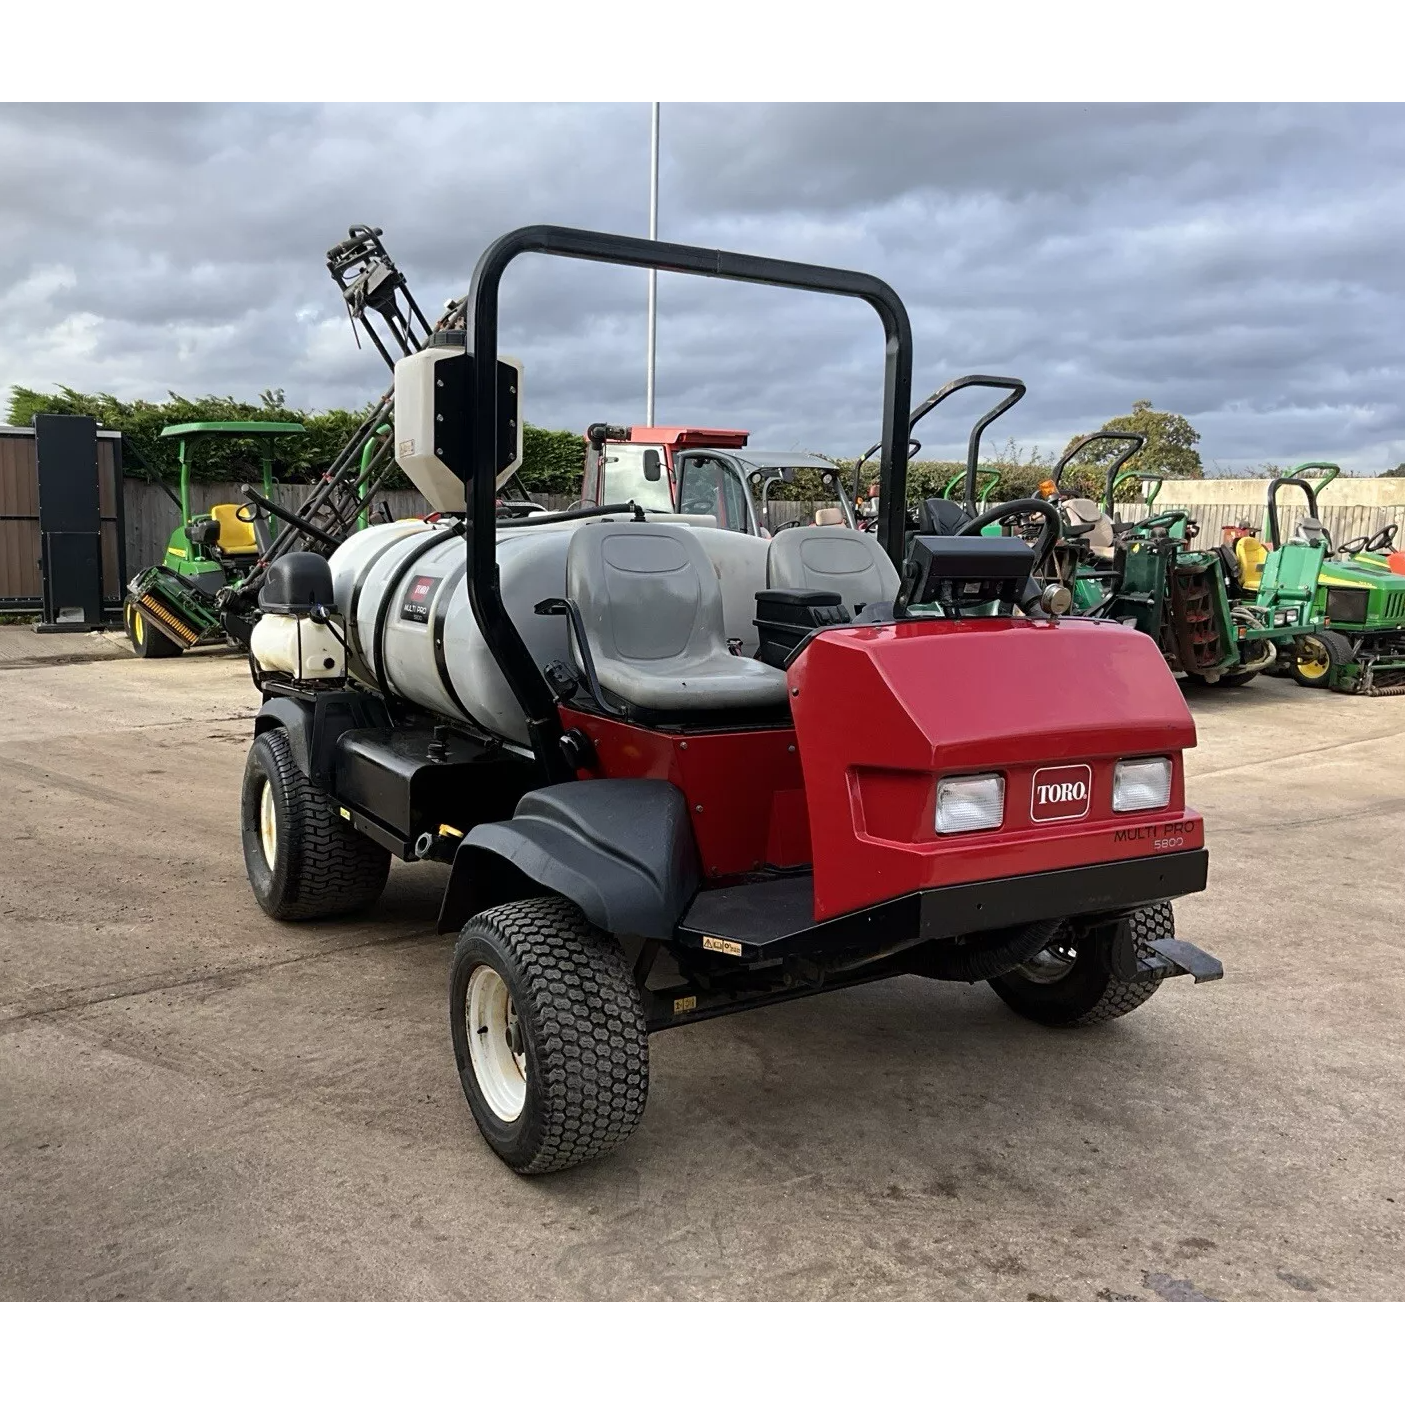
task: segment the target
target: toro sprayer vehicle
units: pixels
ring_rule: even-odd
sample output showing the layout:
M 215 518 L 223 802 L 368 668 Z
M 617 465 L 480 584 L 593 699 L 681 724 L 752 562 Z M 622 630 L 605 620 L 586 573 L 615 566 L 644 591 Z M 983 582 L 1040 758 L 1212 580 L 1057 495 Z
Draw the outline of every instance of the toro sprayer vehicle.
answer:
M 1093 1024 L 1135 1010 L 1170 976 L 1217 977 L 1220 963 L 1174 936 L 1170 900 L 1206 885 L 1202 819 L 1185 803 L 1182 752 L 1195 741 L 1192 719 L 1153 642 L 1129 629 L 1049 613 L 1061 601 L 1032 580 L 1058 526 L 1047 503 L 1006 504 L 1049 523 L 1041 542 L 967 535 L 917 536 L 904 565 L 905 450 L 912 349 L 906 309 L 886 283 L 859 273 L 556 227 L 529 227 L 495 241 L 473 273 L 469 344 L 448 335 L 397 365 L 395 434 L 401 465 L 442 514 L 437 520 L 369 527 L 327 558 L 293 552 L 269 566 L 252 652 L 264 695 L 242 787 L 243 844 L 249 878 L 263 910 L 284 920 L 348 914 L 379 897 L 392 857 L 449 863 L 439 927 L 459 933 L 450 978 L 450 1033 L 464 1092 L 488 1145 L 519 1173 L 556 1170 L 608 1153 L 639 1124 L 648 1091 L 651 1032 L 902 973 L 990 985 L 1019 1014 L 1049 1025 Z M 619 503 L 507 521 L 495 515 L 494 484 L 518 454 L 520 379 L 498 358 L 498 285 L 513 260 L 530 252 L 857 297 L 878 312 L 887 338 L 881 476 L 885 512 L 875 535 L 839 526 L 799 526 L 764 540 Z M 1116 687 L 1069 686 L 1088 675 L 1116 679 Z

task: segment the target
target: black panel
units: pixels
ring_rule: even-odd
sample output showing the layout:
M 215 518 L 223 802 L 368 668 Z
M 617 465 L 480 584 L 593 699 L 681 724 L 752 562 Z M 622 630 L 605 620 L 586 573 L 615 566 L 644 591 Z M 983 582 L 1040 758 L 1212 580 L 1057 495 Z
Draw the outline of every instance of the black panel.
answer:
M 1328 622 L 1332 624 L 1348 624 L 1365 625 L 1367 618 L 1370 593 L 1367 589 L 1344 587 L 1329 587 L 1326 592 L 1326 612 Z
M 88 416 L 39 414 L 34 417 L 38 473 L 40 532 L 91 533 L 95 536 L 100 532 L 100 517 L 97 454 L 96 421 Z
M 436 453 L 455 476 L 468 481 L 468 439 L 471 429 L 464 411 L 471 381 L 472 354 L 466 352 L 461 356 L 443 358 L 435 363 Z M 519 389 L 517 367 L 499 359 L 497 385 L 498 389 L 496 439 L 499 449 L 497 469 L 499 473 L 509 466 L 516 454 Z
M 100 538 L 96 533 L 46 533 L 41 533 L 41 561 L 44 593 L 43 617 L 46 624 L 87 628 L 102 623 L 101 559 Z
M 364 812 L 409 841 L 446 823 L 465 833 L 476 824 L 511 817 L 519 799 L 539 778 L 534 764 L 501 747 L 484 745 L 441 728 L 438 740 L 444 759 L 434 760 L 435 730 L 365 729 L 344 732 L 335 743 L 333 794 L 337 800 Z
M 1202 849 L 941 888 L 908 895 L 819 924 L 813 924 L 810 876 L 787 876 L 699 892 L 680 924 L 679 937 L 690 945 L 701 945 L 705 935 L 741 943 L 747 958 L 816 953 L 854 947 L 880 947 L 913 941 L 959 936 L 1048 918 L 1117 913 L 1203 890 L 1207 881 L 1208 851 Z
M 96 421 L 89 416 L 39 415 L 34 416 L 38 483 L 43 629 L 85 629 L 103 624 L 101 526 L 97 455 Z
M 1053 917 L 1114 913 L 1204 890 L 1208 873 L 1208 850 L 1202 849 L 931 890 L 921 895 L 921 919 L 924 936 L 949 937 Z

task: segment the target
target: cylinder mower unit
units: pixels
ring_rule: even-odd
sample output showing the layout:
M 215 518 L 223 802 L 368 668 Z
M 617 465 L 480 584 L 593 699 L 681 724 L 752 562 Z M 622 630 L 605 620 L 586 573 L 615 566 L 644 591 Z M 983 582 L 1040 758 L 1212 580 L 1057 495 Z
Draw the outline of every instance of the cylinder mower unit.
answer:
M 242 790 L 243 847 L 251 884 L 263 910 L 280 919 L 327 917 L 364 909 L 381 895 L 391 857 L 449 864 L 439 927 L 459 933 L 450 975 L 450 1036 L 463 1088 L 481 1133 L 501 1159 L 523 1174 L 562 1169 L 607 1153 L 626 1139 L 644 1114 L 652 1032 L 903 973 L 990 985 L 1015 1012 L 1048 1025 L 1089 1025 L 1130 1012 L 1171 976 L 1218 977 L 1220 963 L 1175 936 L 1170 900 L 1206 885 L 1202 818 L 1186 804 L 1182 754 L 1196 739 L 1186 705 L 1151 640 L 1106 622 L 1059 617 L 1068 599 L 1037 581 L 1058 529 L 1054 509 L 1033 499 L 992 511 L 1041 519 L 1037 541 L 981 537 L 987 513 L 905 545 L 906 433 L 912 349 L 906 309 L 886 283 L 864 274 L 543 225 L 510 233 L 486 249 L 473 276 L 469 344 L 447 356 L 406 355 L 396 368 L 397 439 L 406 468 L 442 511 L 438 519 L 369 526 L 326 558 L 291 553 L 266 575 L 253 655 L 263 696 Z M 857 297 L 878 312 L 886 338 L 878 532 L 811 524 L 763 538 L 616 503 L 508 520 L 495 514 L 495 483 L 510 461 L 520 384 L 498 357 L 498 288 L 505 269 L 529 252 Z M 1059 685 L 1081 675 L 1119 680 L 1095 693 Z

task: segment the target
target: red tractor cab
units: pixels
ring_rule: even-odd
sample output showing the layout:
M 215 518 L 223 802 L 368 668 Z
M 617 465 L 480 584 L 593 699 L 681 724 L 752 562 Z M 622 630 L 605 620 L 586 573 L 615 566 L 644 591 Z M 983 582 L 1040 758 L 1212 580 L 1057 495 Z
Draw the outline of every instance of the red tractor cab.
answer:
M 586 433 L 586 461 L 582 497 L 585 503 L 604 504 L 633 501 L 647 511 L 678 513 L 678 455 L 690 448 L 745 448 L 749 437 L 748 431 L 678 426 L 625 426 L 597 423 L 589 426 Z
M 1060 617 L 1068 592 L 1038 582 L 1061 525 L 1050 503 L 1026 498 L 904 544 L 912 342 L 906 309 L 886 282 L 860 273 L 544 225 L 506 234 L 483 253 L 474 275 L 467 345 L 409 354 L 396 366 L 396 441 L 417 450 L 405 465 L 461 505 L 436 521 L 369 526 L 327 558 L 294 552 L 271 565 L 260 603 L 280 620 L 281 653 L 252 659 L 264 695 L 242 792 L 244 853 L 254 895 L 269 915 L 292 920 L 358 911 L 380 897 L 391 858 L 449 864 L 439 927 L 458 933 L 449 979 L 449 1033 L 464 1093 L 485 1141 L 516 1172 L 553 1172 L 603 1155 L 627 1139 L 645 1113 L 651 1034 L 700 1020 L 902 974 L 988 985 L 1015 1013 L 1046 1025 L 1091 1025 L 1134 1011 L 1170 977 L 1216 978 L 1220 962 L 1175 936 L 1171 900 L 1207 884 L 1202 818 L 1186 802 L 1183 752 L 1196 742 L 1191 715 L 1153 640 L 1113 622 Z M 506 268 L 525 253 L 647 267 L 859 298 L 880 316 L 886 342 L 878 531 L 809 523 L 764 539 L 607 503 L 510 520 L 494 514 L 495 481 L 512 466 L 519 383 L 498 363 L 498 287 Z M 1005 517 L 1043 519 L 1038 542 L 980 532 Z

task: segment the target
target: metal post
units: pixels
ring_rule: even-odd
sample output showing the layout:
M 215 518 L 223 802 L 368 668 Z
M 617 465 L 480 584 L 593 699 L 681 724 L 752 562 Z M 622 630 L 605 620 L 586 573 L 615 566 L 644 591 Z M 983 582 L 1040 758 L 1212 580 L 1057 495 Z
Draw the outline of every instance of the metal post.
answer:
M 648 275 L 647 340 L 646 361 L 646 425 L 653 426 L 655 422 L 655 385 L 657 298 L 657 268 L 649 268 Z M 651 106 L 650 185 L 649 238 L 657 241 L 658 235 L 659 140 L 660 122 L 660 102 L 653 102 Z

